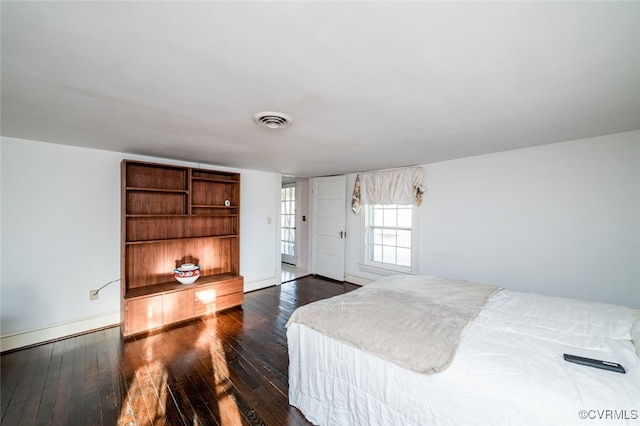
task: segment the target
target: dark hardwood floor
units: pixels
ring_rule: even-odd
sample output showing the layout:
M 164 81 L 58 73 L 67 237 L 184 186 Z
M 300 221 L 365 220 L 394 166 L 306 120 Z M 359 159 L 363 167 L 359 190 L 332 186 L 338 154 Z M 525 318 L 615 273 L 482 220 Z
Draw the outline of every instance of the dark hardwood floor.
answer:
M 310 424 L 298 410 L 288 404 L 288 360 L 285 324 L 292 313 L 298 306 L 353 290 L 359 286 L 326 280 L 318 277 L 306 277 L 283 285 L 246 293 L 243 306 L 148 335 L 122 340 L 118 326 L 112 328 L 1 355 L 1 425 L 306 425 Z

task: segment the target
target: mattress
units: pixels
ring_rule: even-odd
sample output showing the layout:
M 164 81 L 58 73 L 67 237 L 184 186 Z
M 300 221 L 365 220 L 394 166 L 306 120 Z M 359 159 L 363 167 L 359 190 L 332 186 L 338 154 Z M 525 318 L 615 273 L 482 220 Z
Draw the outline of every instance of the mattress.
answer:
M 503 290 L 493 296 L 466 330 L 454 360 L 445 371 L 428 375 L 415 372 L 322 334 L 303 324 L 291 323 L 287 329 L 290 362 L 289 369 L 289 403 L 300 409 L 307 419 L 317 425 L 529 425 L 636 425 L 640 424 L 640 362 L 630 337 L 630 330 L 634 319 L 630 309 L 624 307 Z M 620 363 L 627 370 L 625 374 L 569 363 L 562 358 L 565 353 Z

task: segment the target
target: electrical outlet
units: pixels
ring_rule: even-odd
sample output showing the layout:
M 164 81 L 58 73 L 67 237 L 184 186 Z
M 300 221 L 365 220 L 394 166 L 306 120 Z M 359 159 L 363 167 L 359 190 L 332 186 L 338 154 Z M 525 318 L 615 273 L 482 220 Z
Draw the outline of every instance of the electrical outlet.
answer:
M 99 297 L 98 290 L 90 290 L 90 300 L 97 300 Z

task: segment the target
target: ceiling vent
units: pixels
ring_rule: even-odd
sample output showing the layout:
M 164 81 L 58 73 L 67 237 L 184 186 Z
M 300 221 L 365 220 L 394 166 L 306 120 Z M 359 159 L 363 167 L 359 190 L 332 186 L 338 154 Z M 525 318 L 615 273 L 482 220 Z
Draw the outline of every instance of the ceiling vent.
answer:
M 292 122 L 291 117 L 286 114 L 278 112 L 270 111 L 266 111 L 255 114 L 253 118 L 256 123 L 264 127 L 272 129 L 276 129 L 288 127 Z

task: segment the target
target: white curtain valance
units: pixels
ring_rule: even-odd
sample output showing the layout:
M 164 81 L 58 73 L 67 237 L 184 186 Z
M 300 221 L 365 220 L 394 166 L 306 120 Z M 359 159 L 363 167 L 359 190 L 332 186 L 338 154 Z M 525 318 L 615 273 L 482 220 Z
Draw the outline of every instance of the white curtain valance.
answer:
M 409 205 L 413 204 L 420 205 L 422 201 L 422 196 L 424 192 L 424 188 L 422 182 L 424 172 L 421 167 L 411 167 L 409 168 L 396 169 L 371 172 L 359 174 L 356 180 L 353 197 L 353 209 L 356 214 L 359 213 L 361 204 L 370 204 L 387 205 L 392 204 Z

